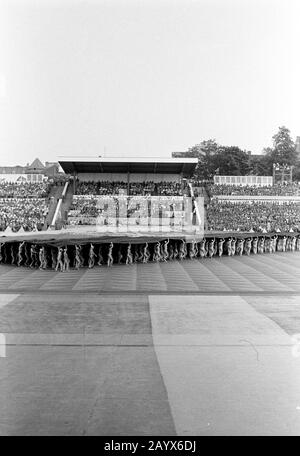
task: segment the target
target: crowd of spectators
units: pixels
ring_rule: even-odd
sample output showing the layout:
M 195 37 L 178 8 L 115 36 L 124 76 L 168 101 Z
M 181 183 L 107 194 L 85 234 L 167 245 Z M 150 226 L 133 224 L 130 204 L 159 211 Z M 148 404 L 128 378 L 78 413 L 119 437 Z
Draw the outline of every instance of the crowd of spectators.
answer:
M 48 212 L 48 205 L 45 199 L 31 197 L 29 198 L 0 198 L 0 231 L 4 231 L 7 227 L 11 228 L 13 232 L 17 232 L 22 227 L 24 231 L 41 230 L 45 222 L 45 218 Z
M 211 196 L 218 195 L 248 196 L 300 196 L 300 185 L 295 182 L 287 184 L 283 184 L 279 183 L 272 186 L 251 186 L 247 185 L 243 186 L 241 185 L 213 184 L 207 186 L 207 189 Z
M 133 182 L 128 185 L 127 183 L 118 181 L 114 182 L 106 181 L 100 181 L 96 182 L 92 181 L 88 182 L 82 181 L 76 181 L 76 195 L 111 195 L 128 194 L 131 196 L 135 196 L 139 195 L 146 196 L 150 195 L 155 196 L 160 195 L 171 196 L 175 195 L 180 197 L 188 192 L 186 184 L 175 182 L 158 182 L 156 183 L 152 181 L 138 182 Z
M 0 182 L 0 198 L 46 198 L 49 193 L 50 186 L 48 182 L 33 183 L 29 182 L 16 183 L 4 182 Z
M 118 195 L 123 191 L 127 191 L 127 183 L 118 181 L 114 182 L 106 181 L 100 181 L 96 182 L 92 181 L 76 181 L 76 194 L 79 195 Z
M 41 230 L 43 227 L 48 211 L 48 205 L 47 196 L 49 195 L 50 185 L 48 182 L 33 183 L 27 182 L 16 183 L 2 182 L 0 184 L 0 231 L 5 231 L 8 227 L 12 229 L 13 232 L 17 232 L 22 227 L 24 231 Z
M 233 203 L 228 201 L 213 199 L 207 209 L 207 222 L 209 230 L 220 231 L 251 231 L 260 232 L 265 231 L 269 232 L 278 231 L 300 231 L 300 203 L 290 202 L 279 203 L 277 202 L 262 202 L 254 201 Z

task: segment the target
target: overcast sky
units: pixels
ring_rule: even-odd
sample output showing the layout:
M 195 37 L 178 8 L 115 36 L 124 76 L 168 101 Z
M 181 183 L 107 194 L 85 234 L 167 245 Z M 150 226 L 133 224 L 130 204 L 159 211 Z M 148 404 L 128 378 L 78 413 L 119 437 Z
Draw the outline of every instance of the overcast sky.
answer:
M 25 164 L 38 156 L 44 161 L 55 161 L 60 156 L 167 156 L 173 151 L 183 151 L 204 139 L 215 138 L 220 144 L 233 145 L 258 153 L 265 147 L 271 145 L 271 138 L 281 124 L 290 128 L 293 138 L 300 134 L 299 108 L 300 92 L 300 0 L 294 0 L 123 0 L 58 0 L 0 0 L 0 164 Z

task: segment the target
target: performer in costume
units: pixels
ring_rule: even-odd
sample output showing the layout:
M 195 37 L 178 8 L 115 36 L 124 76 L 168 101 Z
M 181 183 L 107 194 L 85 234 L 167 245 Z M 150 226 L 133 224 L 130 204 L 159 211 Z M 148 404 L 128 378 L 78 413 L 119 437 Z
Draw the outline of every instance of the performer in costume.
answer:
M 118 254 L 118 264 L 121 264 L 122 262 L 123 257 L 122 252 L 121 244 L 119 245 Z
M 254 237 L 256 238 L 253 238 L 252 243 L 252 250 L 253 254 L 257 254 L 258 246 L 258 237 Z
M 59 268 L 62 273 L 64 269 L 63 258 L 63 250 L 62 248 L 58 248 L 57 257 L 56 265 L 55 269 L 57 272 Z
M 225 245 L 225 251 L 229 257 L 230 255 L 231 257 L 231 243 L 232 239 L 231 237 L 227 239 L 226 238 Z
M 144 256 L 143 251 L 143 246 L 141 243 L 138 248 L 139 255 L 138 258 L 138 262 L 141 262 L 142 264 Z
M 266 253 L 271 253 L 271 239 L 268 237 L 265 238 L 264 251 Z
M 33 268 L 35 266 L 36 262 L 36 245 L 32 244 L 30 248 L 30 252 L 31 262 L 29 266 L 31 268 Z
M 182 238 L 182 242 L 180 243 L 179 250 L 179 260 L 181 261 L 186 258 L 186 247 L 185 243 L 186 244 L 184 240 Z
M 291 251 L 294 252 L 295 252 L 296 248 L 296 244 L 297 240 L 296 236 L 293 236 L 292 238 L 291 247 Z
M 175 261 L 178 257 L 179 255 L 178 245 L 177 240 L 175 243 L 173 257 Z
M 281 251 L 285 252 L 286 251 L 287 237 L 285 236 L 283 236 L 282 241 L 282 248 L 283 250 Z
M 75 245 L 75 254 L 74 263 L 74 267 L 77 271 L 81 267 L 81 263 L 80 252 L 81 246 L 77 245 Z
M 15 260 L 14 245 L 12 242 L 11 246 L 11 250 L 10 248 L 11 254 L 11 264 L 14 264 L 16 259 Z
M 39 252 L 39 269 L 42 270 L 44 269 L 44 251 L 43 247 L 40 247 Z
M 22 253 L 25 243 L 25 241 L 24 241 L 20 243 L 18 249 L 18 256 L 17 263 L 18 267 L 20 267 L 23 260 Z
M 111 242 L 109 246 L 108 258 L 107 262 L 107 266 L 110 267 L 113 265 L 113 261 L 114 262 L 112 253 L 113 249 L 113 243 Z
M 171 242 L 169 249 L 169 260 L 173 260 L 174 258 L 174 248 Z
M 223 254 L 223 247 L 225 240 L 224 238 L 220 238 L 218 241 L 218 255 L 220 258 Z
M 263 237 L 259 237 L 258 244 L 258 254 L 263 254 L 264 252 L 264 248 L 265 238 Z
M 210 259 L 214 256 L 215 250 L 215 238 L 210 238 L 208 244 L 208 254 Z
M 244 251 L 247 256 L 249 256 L 251 252 L 252 242 L 252 238 L 248 238 L 245 240 Z
M 277 244 L 277 250 L 278 252 L 282 252 L 283 250 L 283 238 L 281 237 L 279 237 Z
M 194 242 L 194 246 L 195 258 L 199 257 L 198 256 L 199 251 L 198 247 L 198 243 L 195 239 L 193 242 Z
M 276 235 L 272 237 L 271 240 L 271 253 L 275 253 L 276 251 L 276 247 L 278 236 Z
M 205 250 L 206 239 L 204 238 L 200 241 L 199 246 L 199 254 L 200 258 L 204 258 L 206 255 L 206 248 Z
M 237 240 L 234 236 L 231 241 L 231 256 L 234 256 L 236 252 L 236 244 Z
M 289 236 L 287 237 L 286 246 L 286 251 L 291 251 L 291 237 Z
M 94 267 L 95 263 L 95 256 L 94 247 L 92 243 L 90 244 L 89 255 L 88 266 L 90 269 Z
M 164 242 L 163 251 L 163 253 L 162 258 L 165 263 L 168 260 L 169 256 L 168 248 L 169 240 L 169 239 Z
M 193 240 L 190 244 L 189 242 L 189 246 L 188 253 L 189 259 L 194 259 L 196 255 L 195 254 L 195 241 Z
M 148 263 L 148 262 L 150 258 L 150 254 L 148 246 L 148 243 L 146 242 L 143 252 L 143 263 Z
M 66 272 L 64 271 L 69 271 L 70 263 L 69 254 L 68 256 L 67 246 L 65 246 L 63 250 L 63 271 Z
M 242 256 L 243 252 L 245 239 L 241 238 L 242 239 L 238 239 L 237 242 L 236 251 L 237 255 Z
M 131 251 L 131 244 L 128 244 L 127 253 L 126 261 L 126 265 L 129 265 L 127 264 L 131 265 L 133 263 L 133 259 Z
M 54 247 L 51 247 L 51 257 L 52 269 L 56 270 L 57 261 L 56 250 Z
M 160 242 L 157 242 L 154 248 L 153 259 L 153 261 L 158 262 L 160 261 L 161 257 L 160 246 Z
M 102 253 L 102 246 L 100 243 L 98 253 L 98 258 L 97 265 L 100 266 L 103 264 L 104 260 Z
M 133 255 L 134 259 L 134 263 L 137 263 L 139 259 L 139 257 L 138 246 L 136 245 L 134 245 L 134 253 Z

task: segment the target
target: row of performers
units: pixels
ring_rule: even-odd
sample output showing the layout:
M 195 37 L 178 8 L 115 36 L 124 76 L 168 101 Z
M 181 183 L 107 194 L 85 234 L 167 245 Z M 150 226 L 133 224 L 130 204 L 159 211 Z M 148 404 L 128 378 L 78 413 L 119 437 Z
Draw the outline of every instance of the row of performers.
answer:
M 184 240 L 166 240 L 154 243 L 134 244 L 98 244 L 72 245 L 60 247 L 33 244 L 25 242 L 0 243 L 0 263 L 43 269 L 51 268 L 57 271 L 67 271 L 71 267 L 78 269 L 82 267 L 91 267 L 105 265 L 109 267 L 115 263 L 129 265 L 135 263 L 161 262 L 162 261 L 192 259 L 226 255 L 230 256 L 269 253 L 289 251 L 300 251 L 300 236 L 275 236 L 271 237 L 261 236 L 257 237 L 241 238 L 232 237 L 228 238 L 210 238 L 188 243 Z

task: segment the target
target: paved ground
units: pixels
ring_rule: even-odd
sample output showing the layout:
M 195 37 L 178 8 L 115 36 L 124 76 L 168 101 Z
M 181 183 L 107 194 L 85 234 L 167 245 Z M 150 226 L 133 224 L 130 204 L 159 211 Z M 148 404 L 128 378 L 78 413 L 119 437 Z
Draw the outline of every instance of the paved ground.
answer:
M 141 292 L 145 294 L 154 292 L 181 293 L 233 292 L 237 293 L 252 292 L 300 292 L 299 270 L 300 252 L 286 252 L 282 253 L 234 257 L 227 257 L 199 260 L 190 260 L 161 263 L 135 264 L 131 266 L 115 265 L 111 268 L 103 267 L 96 267 L 92 269 L 71 270 L 67 273 L 56 272 L 51 270 L 43 271 L 35 270 L 23 267 L 18 268 L 14 266 L 0 266 L 0 292 L 47 291 L 52 293 L 73 292 L 104 292 L 108 293 L 121 292 Z
M 300 332 L 300 253 L 283 253 L 273 255 L 153 264 L 128 267 L 98 268 L 65 274 L 27 270 L 23 268 L 0 267 L 0 332 L 6 337 L 6 357 L 0 357 L 0 435 L 204 435 L 300 434 L 300 360 L 292 336 Z

